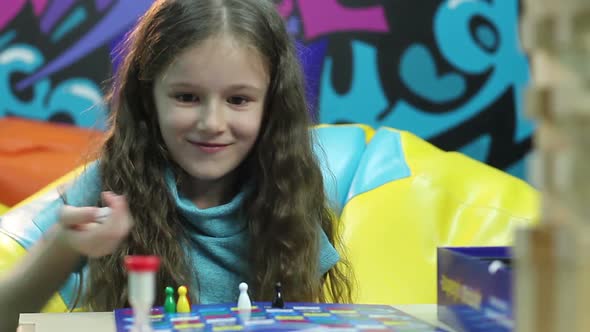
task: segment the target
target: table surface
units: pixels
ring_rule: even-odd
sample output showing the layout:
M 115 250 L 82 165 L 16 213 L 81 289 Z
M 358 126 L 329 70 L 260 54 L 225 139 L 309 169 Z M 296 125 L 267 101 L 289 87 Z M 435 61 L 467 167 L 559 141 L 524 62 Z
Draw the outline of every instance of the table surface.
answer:
M 96 312 L 92 313 L 54 313 L 20 314 L 20 323 L 22 326 L 18 332 L 77 332 L 81 331 L 92 332 L 116 332 L 113 312 Z M 431 324 L 444 328 L 450 331 L 455 331 L 437 321 L 437 306 L 433 304 L 417 304 L 413 305 L 393 305 L 394 307 Z

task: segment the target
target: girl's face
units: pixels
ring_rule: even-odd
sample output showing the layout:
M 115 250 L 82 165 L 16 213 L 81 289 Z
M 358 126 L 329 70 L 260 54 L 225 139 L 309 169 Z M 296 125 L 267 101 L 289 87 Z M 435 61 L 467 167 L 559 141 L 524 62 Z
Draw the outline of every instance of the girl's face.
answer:
M 232 37 L 224 34 L 210 38 L 180 53 L 169 67 L 155 79 L 154 96 L 162 136 L 167 147 L 175 161 L 197 181 L 217 181 L 225 178 L 240 165 L 255 144 L 261 125 L 265 99 L 269 83 L 269 75 L 264 60 L 256 51 L 237 42 Z

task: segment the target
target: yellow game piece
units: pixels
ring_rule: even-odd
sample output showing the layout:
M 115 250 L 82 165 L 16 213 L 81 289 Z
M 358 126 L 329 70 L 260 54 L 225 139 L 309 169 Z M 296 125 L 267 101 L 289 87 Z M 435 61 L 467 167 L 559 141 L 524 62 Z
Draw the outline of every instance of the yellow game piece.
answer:
M 187 288 L 184 286 L 180 286 L 178 289 L 178 299 L 177 303 L 176 308 L 177 313 L 190 313 L 191 311 L 187 296 Z

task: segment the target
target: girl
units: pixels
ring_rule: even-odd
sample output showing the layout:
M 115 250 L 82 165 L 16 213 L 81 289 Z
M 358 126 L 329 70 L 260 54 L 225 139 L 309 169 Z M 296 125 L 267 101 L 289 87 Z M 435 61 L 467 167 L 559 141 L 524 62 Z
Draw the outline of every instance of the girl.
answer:
M 247 281 L 254 300 L 272 300 L 274 282 L 281 281 L 286 301 L 350 301 L 350 282 L 346 260 L 335 248 L 336 226 L 324 193 L 322 174 L 313 153 L 302 75 L 294 48 L 281 17 L 269 0 L 161 0 L 154 3 L 130 34 L 126 44 L 125 57 L 117 71 L 109 98 L 111 126 L 99 157 L 64 195 L 66 205 L 58 218 L 62 202 L 57 202 L 38 217 L 38 225 L 58 225 L 55 239 L 42 244 L 46 249 L 76 252 L 88 257 L 82 270 L 84 304 L 89 310 L 106 311 L 127 306 L 126 277 L 122 265 L 123 257 L 129 254 L 154 254 L 163 258 L 156 287 L 188 285 L 194 300 L 203 303 L 236 301 L 239 281 Z M 114 210 L 106 224 L 70 229 L 72 223 L 86 223 L 96 208 L 106 204 Z M 31 254 L 23 264 L 33 268 L 42 258 Z M 99 240 L 99 245 L 71 240 L 84 234 L 88 240 Z M 67 214 L 85 214 L 74 222 L 67 220 Z M 120 225 L 109 234 L 98 232 L 114 225 Z M 73 264 L 62 264 L 62 270 L 73 269 Z M 156 303 L 164 303 L 162 290 Z

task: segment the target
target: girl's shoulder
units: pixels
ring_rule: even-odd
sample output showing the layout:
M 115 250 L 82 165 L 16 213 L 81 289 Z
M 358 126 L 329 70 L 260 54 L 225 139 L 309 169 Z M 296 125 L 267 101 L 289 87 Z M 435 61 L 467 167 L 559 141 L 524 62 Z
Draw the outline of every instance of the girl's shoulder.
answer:
M 65 204 L 76 206 L 83 206 L 96 205 L 100 196 L 101 188 L 101 181 L 97 162 L 93 162 L 75 169 L 50 184 L 22 202 L 13 207 L 0 218 L 0 231 L 10 237 L 26 250 L 36 243 L 51 226 L 57 222 L 61 208 Z
M 320 236 L 319 265 L 319 269 L 320 275 L 327 273 L 340 259 L 340 255 L 334 246 L 330 242 L 327 236 L 324 231 L 320 229 Z
M 81 206 L 95 205 L 100 197 L 100 193 L 102 190 L 102 184 L 99 165 L 99 161 L 97 160 L 82 166 L 75 170 L 73 175 L 70 180 L 62 184 L 58 189 L 63 193 L 63 197 L 68 205 Z

